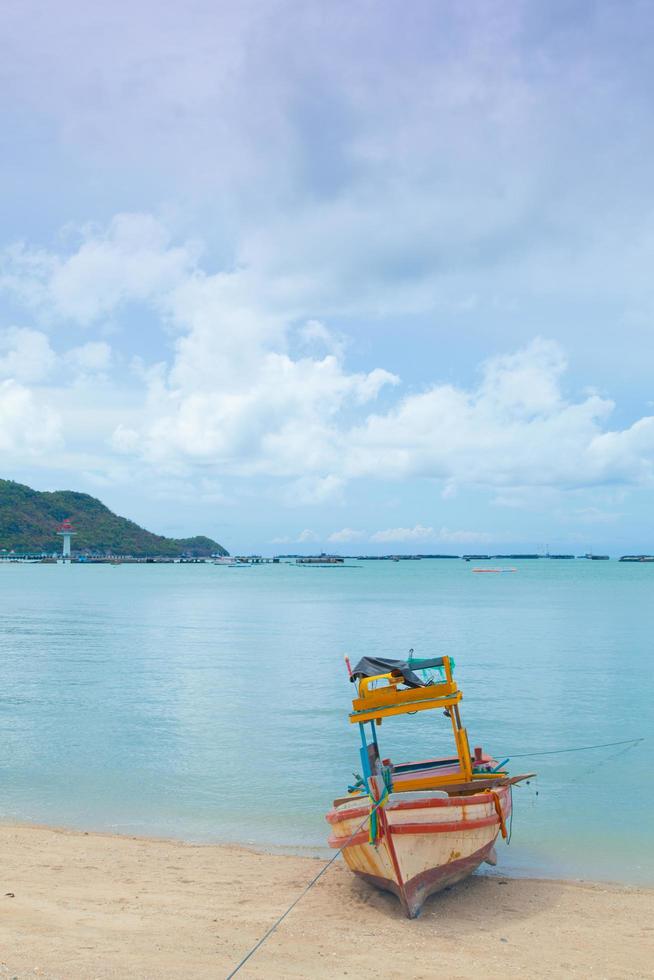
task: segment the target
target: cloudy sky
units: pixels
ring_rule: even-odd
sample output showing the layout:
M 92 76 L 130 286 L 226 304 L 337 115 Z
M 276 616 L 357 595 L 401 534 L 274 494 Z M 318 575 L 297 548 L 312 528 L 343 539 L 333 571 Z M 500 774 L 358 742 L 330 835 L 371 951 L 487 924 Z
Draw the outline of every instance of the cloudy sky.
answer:
M 99 496 L 112 508 L 163 534 L 207 533 L 235 552 L 332 549 L 346 552 L 510 550 L 652 550 L 654 546 L 654 214 L 651 44 L 654 10 L 649 2 L 372 0 L 198 0 L 101 4 L 24 2 L 0 7 L 1 224 L 0 259 L 0 446 L 2 475 L 42 489 L 75 488 Z

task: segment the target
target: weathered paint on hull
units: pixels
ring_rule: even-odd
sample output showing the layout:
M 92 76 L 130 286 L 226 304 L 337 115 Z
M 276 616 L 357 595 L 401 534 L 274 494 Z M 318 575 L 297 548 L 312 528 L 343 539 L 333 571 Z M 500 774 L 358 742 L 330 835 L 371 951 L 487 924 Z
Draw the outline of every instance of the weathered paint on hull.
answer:
M 326 817 L 335 830 L 329 845 L 343 848 L 343 856 L 350 869 L 362 878 L 398 896 L 408 917 L 416 917 L 426 897 L 468 876 L 484 861 L 495 863 L 494 844 L 500 830 L 499 808 L 504 821 L 508 820 L 511 808 L 510 789 L 506 786 L 497 788 L 496 795 L 486 792 L 464 797 L 438 797 L 425 794 L 418 800 L 394 793 L 386 808 L 378 811 L 379 835 L 376 845 L 369 844 L 366 817 L 367 807 L 355 800 L 331 811 Z
M 484 862 L 493 863 L 490 859 L 495 844 L 491 842 L 468 857 L 453 861 L 444 866 L 426 871 L 418 875 L 400 887 L 395 881 L 354 869 L 356 875 L 379 889 L 391 892 L 398 898 L 408 918 L 415 918 L 420 914 L 423 904 L 428 897 L 457 883 L 470 875 Z

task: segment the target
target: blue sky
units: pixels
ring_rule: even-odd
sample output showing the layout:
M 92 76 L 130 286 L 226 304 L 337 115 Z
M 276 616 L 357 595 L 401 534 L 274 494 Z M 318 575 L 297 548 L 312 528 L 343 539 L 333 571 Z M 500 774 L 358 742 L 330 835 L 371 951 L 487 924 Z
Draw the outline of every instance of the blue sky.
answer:
M 92 492 L 118 511 L 164 534 L 210 533 L 232 551 L 379 551 L 653 550 L 652 489 L 654 481 L 652 108 L 649 45 L 654 16 L 650 3 L 288 2 L 113 3 L 110 8 L 70 3 L 28 3 L 0 10 L 3 224 L 0 245 L 0 443 L 2 474 L 42 489 L 71 488 Z

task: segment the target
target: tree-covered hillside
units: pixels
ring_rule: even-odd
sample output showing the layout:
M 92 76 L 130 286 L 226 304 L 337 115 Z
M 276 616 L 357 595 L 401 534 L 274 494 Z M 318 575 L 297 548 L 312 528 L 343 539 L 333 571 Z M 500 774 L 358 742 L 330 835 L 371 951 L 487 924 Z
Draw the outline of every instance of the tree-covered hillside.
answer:
M 61 551 L 61 539 L 56 535 L 57 524 L 70 517 L 77 532 L 72 541 L 73 552 L 82 553 L 146 556 L 176 556 L 187 555 L 197 557 L 228 553 L 221 545 L 209 538 L 201 536 L 185 539 L 172 539 L 151 533 L 129 520 L 118 516 L 112 512 L 99 500 L 87 494 L 70 491 L 40 492 L 12 481 L 0 480 L 0 549 L 33 553 Z

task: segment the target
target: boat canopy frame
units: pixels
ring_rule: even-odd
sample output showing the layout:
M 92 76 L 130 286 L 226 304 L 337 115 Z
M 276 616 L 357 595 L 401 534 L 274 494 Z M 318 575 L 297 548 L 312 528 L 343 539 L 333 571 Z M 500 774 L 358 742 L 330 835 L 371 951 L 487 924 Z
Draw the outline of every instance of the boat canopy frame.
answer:
M 357 696 L 353 700 L 349 719 L 352 724 L 358 724 L 362 743 L 360 751 L 365 783 L 379 773 L 374 771 L 375 760 L 380 760 L 376 729 L 385 718 L 441 708 L 450 719 L 460 772 L 416 779 L 415 784 L 405 785 L 405 789 L 435 788 L 450 783 L 468 782 L 474 778 L 467 732 L 462 724 L 459 706 L 462 694 L 453 676 L 453 662 L 449 656 L 429 659 L 411 659 L 407 662 L 386 660 L 379 658 L 363 658 L 351 672 L 351 680 L 357 683 Z M 442 680 L 424 683 L 415 675 L 414 671 L 435 668 L 442 670 Z M 391 669 L 373 675 L 371 670 L 386 665 Z M 372 742 L 367 742 L 366 725 L 370 725 Z M 406 689 L 400 689 L 400 685 L 411 685 Z

